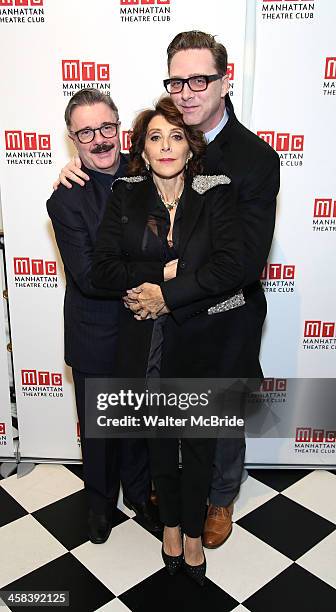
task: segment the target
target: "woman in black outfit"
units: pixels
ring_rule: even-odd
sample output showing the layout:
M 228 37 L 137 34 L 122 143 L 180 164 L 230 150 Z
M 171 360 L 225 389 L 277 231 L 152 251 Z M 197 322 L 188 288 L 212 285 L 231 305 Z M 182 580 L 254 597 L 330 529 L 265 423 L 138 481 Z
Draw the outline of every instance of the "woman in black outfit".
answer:
M 240 230 L 230 179 L 224 175 L 210 177 L 199 175 L 205 144 L 202 133 L 183 123 L 182 117 L 169 98 L 162 98 L 153 109 L 141 112 L 134 124 L 128 177 L 116 180 L 98 236 L 92 273 L 94 286 L 119 292 L 126 306 L 121 315 L 118 358 L 118 376 L 133 378 L 196 378 L 221 377 L 221 366 L 225 361 L 224 318 L 232 308 L 244 309 L 244 300 L 240 289 L 243 280 L 242 249 Z M 150 440 L 152 475 L 157 490 L 160 514 L 164 527 L 162 554 L 168 571 L 172 574 L 182 568 L 200 584 L 204 583 L 206 565 L 201 539 L 205 508 L 210 484 L 215 443 L 214 439 L 185 439 L 181 440 L 182 470 L 179 470 L 178 439 Z M 202 308 L 202 299 L 213 297 L 213 307 Z M 184 317 L 184 307 L 193 308 L 193 316 Z M 185 534 L 184 546 L 181 533 Z

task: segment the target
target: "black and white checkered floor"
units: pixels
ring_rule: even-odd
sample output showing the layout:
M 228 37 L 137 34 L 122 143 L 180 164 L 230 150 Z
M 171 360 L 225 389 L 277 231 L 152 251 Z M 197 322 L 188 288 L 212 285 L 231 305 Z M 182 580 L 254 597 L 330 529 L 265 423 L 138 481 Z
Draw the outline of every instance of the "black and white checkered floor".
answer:
M 39 465 L 28 475 L 19 479 L 15 476 L 0 481 L 0 590 L 70 590 L 70 610 L 76 612 L 189 612 L 212 609 L 222 612 L 290 612 L 297 610 L 312 612 L 336 609 L 336 473 L 324 470 L 311 471 L 291 470 L 252 470 L 243 485 L 235 507 L 233 533 L 224 545 L 216 550 L 206 552 L 208 565 L 206 586 L 201 589 L 182 573 L 171 578 L 164 568 L 160 554 L 161 542 L 132 519 L 134 515 L 121 505 L 115 516 L 115 525 L 105 545 L 94 545 L 87 541 L 85 500 L 80 466 Z M 23 610 L 17 606 L 0 610 Z

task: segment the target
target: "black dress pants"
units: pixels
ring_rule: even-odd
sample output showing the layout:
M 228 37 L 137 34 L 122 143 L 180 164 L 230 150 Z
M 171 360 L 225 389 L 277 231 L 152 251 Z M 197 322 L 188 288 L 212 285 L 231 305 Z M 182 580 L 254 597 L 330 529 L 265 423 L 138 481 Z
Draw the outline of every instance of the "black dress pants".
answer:
M 190 537 L 199 537 L 202 533 L 208 493 L 211 482 L 213 461 L 216 444 L 216 439 L 181 439 L 182 469 L 179 468 L 179 439 L 150 439 L 149 443 L 151 462 L 151 472 L 158 495 L 159 510 L 162 523 L 170 528 L 180 525 L 183 532 Z
M 209 498 L 211 504 L 219 506 L 228 506 L 239 493 L 244 465 L 246 444 L 244 438 L 222 438 L 217 440 L 213 469 L 213 473 Z
M 109 514 L 117 501 L 121 482 L 125 497 L 135 503 L 142 503 L 148 501 L 150 493 L 150 482 L 148 448 L 146 441 L 142 439 L 119 439 L 107 438 L 103 439 L 85 438 L 85 378 L 104 378 L 110 375 L 88 374 L 72 369 L 75 390 L 77 409 L 80 427 L 83 462 L 84 483 L 87 494 L 89 508 L 99 514 Z
M 244 466 L 245 452 L 246 447 L 245 438 L 242 431 L 241 437 L 220 437 L 221 433 L 226 433 L 219 431 L 219 436 L 217 440 L 213 469 L 213 473 L 209 499 L 210 503 L 217 506 L 228 506 L 239 493 Z M 245 389 L 241 391 L 230 390 L 226 394 L 226 400 L 229 414 L 246 420 L 246 404 L 248 395 Z

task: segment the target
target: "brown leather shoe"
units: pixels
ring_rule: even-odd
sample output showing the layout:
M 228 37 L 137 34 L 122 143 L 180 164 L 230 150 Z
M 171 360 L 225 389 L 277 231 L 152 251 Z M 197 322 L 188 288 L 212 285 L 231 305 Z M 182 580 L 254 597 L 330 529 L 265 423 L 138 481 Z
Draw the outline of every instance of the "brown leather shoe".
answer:
M 210 504 L 208 510 L 203 532 L 203 546 L 207 548 L 214 549 L 222 545 L 230 535 L 232 530 L 232 523 L 233 503 L 226 507 L 218 506 Z

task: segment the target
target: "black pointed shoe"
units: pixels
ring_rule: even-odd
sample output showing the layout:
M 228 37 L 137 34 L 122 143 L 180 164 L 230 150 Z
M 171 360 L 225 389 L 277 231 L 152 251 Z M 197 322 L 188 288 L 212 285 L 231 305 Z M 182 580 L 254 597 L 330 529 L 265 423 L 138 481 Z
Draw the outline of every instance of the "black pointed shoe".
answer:
M 88 532 L 90 541 L 95 544 L 101 544 L 107 541 L 112 529 L 112 521 L 104 514 L 97 514 L 90 510 L 89 509 L 88 526 Z
M 183 561 L 183 569 L 186 574 L 201 586 L 204 586 L 206 575 L 205 577 L 206 571 L 206 559 L 204 555 L 204 560 L 202 564 L 195 566 L 190 565 L 186 563 L 185 558 Z
M 164 550 L 162 544 L 161 552 L 162 558 L 166 568 L 169 574 L 172 576 L 174 575 L 181 569 L 183 561 L 183 553 L 177 556 L 173 556 L 166 554 Z
M 159 518 L 158 509 L 149 499 L 147 502 L 139 503 L 135 503 L 131 501 L 124 497 L 123 502 L 126 507 L 131 510 L 134 511 L 141 525 L 145 528 L 152 532 L 159 532 L 163 530 L 163 526 Z

